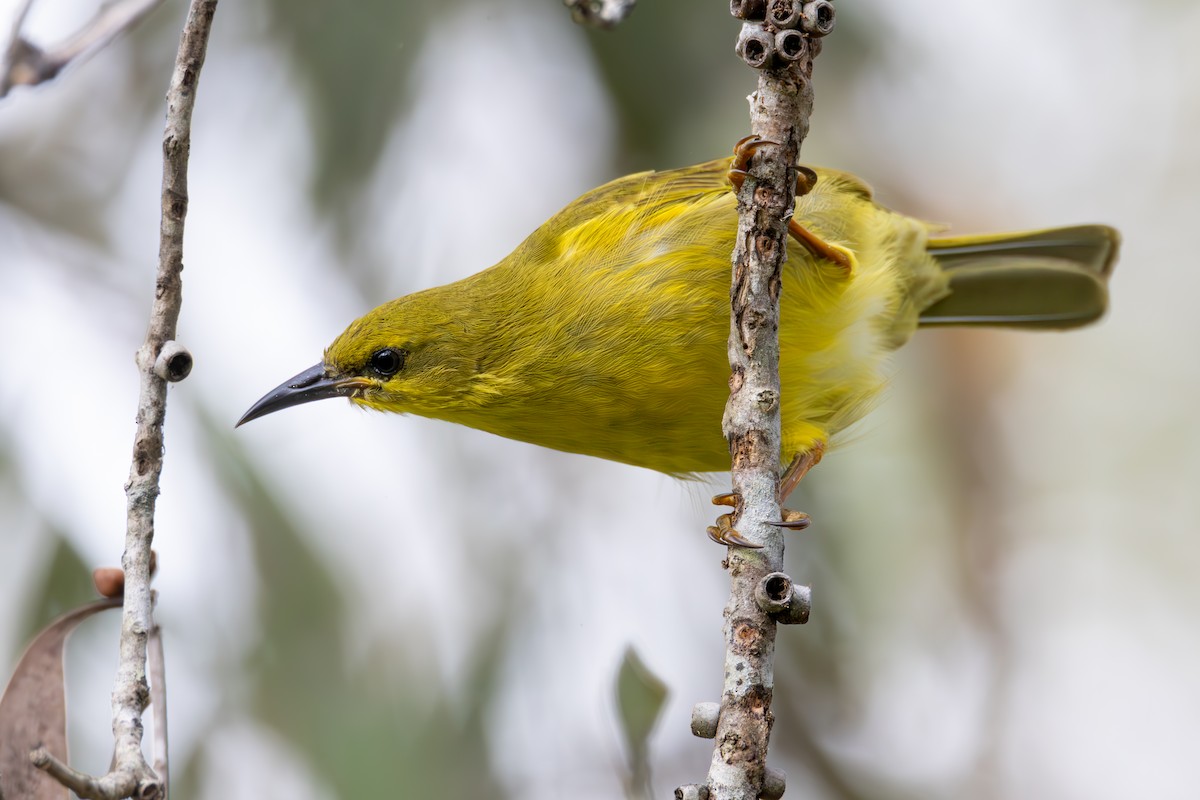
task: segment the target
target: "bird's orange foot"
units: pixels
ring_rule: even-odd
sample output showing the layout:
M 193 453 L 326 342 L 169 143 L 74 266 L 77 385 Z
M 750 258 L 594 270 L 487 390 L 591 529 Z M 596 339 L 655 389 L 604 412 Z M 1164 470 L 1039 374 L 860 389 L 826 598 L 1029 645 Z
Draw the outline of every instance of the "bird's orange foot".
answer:
M 710 538 L 715 542 L 729 546 L 738 546 L 758 549 L 763 546 L 749 542 L 732 527 L 733 514 L 723 514 L 717 520 L 715 525 L 709 526 L 706 530 Z M 782 509 L 782 520 L 768 522 L 769 525 L 790 530 L 804 530 L 810 526 L 811 520 L 808 514 L 788 509 Z M 712 501 L 714 505 L 729 506 L 740 512 L 742 500 L 738 493 L 726 493 L 713 496 Z
M 730 507 L 740 511 L 742 504 L 742 500 L 740 494 L 736 492 L 717 494 L 713 496 L 711 501 L 713 505 Z
M 839 267 L 845 277 L 849 277 L 854 268 L 854 256 L 848 249 L 826 242 L 792 218 L 788 222 L 789 234 L 815 257 L 829 261 Z M 761 146 L 778 144 L 755 135 L 750 135 L 739 140 L 734 147 L 734 154 L 726 176 L 736 192 L 740 191 L 748 174 L 749 161 Z M 796 167 L 798 172 L 795 193 L 797 197 L 806 195 L 815 187 L 818 177 L 812 169 L 801 165 Z
M 716 524 L 705 528 L 709 538 L 716 543 L 728 546 L 735 546 L 750 549 L 761 549 L 762 545 L 754 543 L 745 538 L 736 530 L 732 526 L 733 514 L 724 514 L 717 517 Z
M 804 476 L 821 461 L 827 446 L 823 440 L 818 440 L 806 451 L 796 454 L 780 479 L 779 490 L 779 501 L 782 506 Z
M 734 188 L 736 193 L 740 190 L 748 174 L 748 167 L 753 156 L 760 147 L 767 145 L 779 145 L 777 143 L 753 134 L 740 139 L 734 146 L 732 159 L 727 174 L 727 178 Z M 815 183 L 815 174 L 808 170 L 812 176 Z
M 781 477 L 779 487 L 779 501 L 781 505 L 785 502 L 804 476 L 821 461 L 827 446 L 823 440 L 818 440 L 807 450 L 795 456 Z M 811 526 L 811 517 L 806 513 L 783 508 L 781 521 L 768 523 L 774 526 L 791 530 L 803 530 Z
M 754 549 L 761 549 L 762 545 L 756 544 L 744 538 L 733 526 L 732 520 L 735 514 L 740 513 L 742 502 L 740 494 L 733 492 L 715 495 L 712 499 L 713 505 L 727 506 L 735 509 L 734 513 L 723 514 L 718 517 L 715 525 L 708 526 L 706 531 L 710 539 L 719 544 Z
M 826 242 L 815 234 L 803 227 L 793 218 L 788 222 L 789 234 L 816 258 L 820 258 L 830 262 L 838 267 L 843 278 L 848 278 L 854 272 L 855 258 L 851 251 L 844 247 Z
M 736 192 L 740 190 L 748 173 L 750 160 L 760 147 L 768 145 L 779 145 L 775 142 L 755 135 L 745 136 L 735 144 L 733 157 L 727 174 L 727 178 L 733 186 Z M 807 166 L 797 165 L 797 176 L 795 190 L 795 196 L 804 196 L 811 192 L 818 180 L 816 172 Z

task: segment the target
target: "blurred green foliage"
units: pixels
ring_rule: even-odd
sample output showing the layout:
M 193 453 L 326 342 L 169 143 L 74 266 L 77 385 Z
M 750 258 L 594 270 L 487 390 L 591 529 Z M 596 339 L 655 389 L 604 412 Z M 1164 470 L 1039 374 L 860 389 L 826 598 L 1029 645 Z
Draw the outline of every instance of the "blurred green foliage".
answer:
M 271 33 L 306 90 L 311 131 L 316 147 L 313 198 L 319 211 L 338 219 L 341 234 L 353 234 L 348 213 L 354 205 L 351 201 L 372 172 L 413 86 L 406 77 L 431 19 L 439 12 L 445 13 L 454 3 L 404 3 L 391 0 L 363 0 L 349 4 L 317 0 L 266 0 Z
M 346 634 L 349 609 L 329 566 L 312 549 L 303 526 L 281 503 L 222 422 L 203 414 L 214 467 L 230 498 L 253 529 L 254 558 L 259 578 L 258 624 L 263 632 L 238 672 L 248 678 L 249 711 L 292 745 L 344 797 L 378 796 L 382 787 L 394 787 L 403 795 L 455 797 L 505 797 L 502 788 L 487 768 L 486 721 L 506 643 L 506 629 L 501 625 L 475 649 L 463 690 L 452 695 L 430 691 L 431 675 L 410 673 L 396 663 L 351 665 Z
M 24 614 L 22 641 L 28 641 L 49 622 L 62 614 L 97 598 L 97 594 L 92 585 L 91 570 L 69 540 L 57 531 L 48 528 L 43 536 L 52 543 L 52 551 L 44 569 L 42 577 L 35 585 L 35 592 L 31 598 Z
M 629 764 L 627 791 L 630 798 L 651 798 L 655 794 L 651 775 L 650 738 L 662 712 L 669 694 L 668 687 L 645 664 L 631 645 L 626 651 L 619 666 L 615 684 L 616 710 L 626 742 Z

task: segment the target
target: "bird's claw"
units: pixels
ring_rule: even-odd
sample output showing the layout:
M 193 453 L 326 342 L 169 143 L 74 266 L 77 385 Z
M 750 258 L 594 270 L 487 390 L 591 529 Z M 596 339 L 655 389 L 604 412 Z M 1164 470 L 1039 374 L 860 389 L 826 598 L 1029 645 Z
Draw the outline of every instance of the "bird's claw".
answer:
M 728 179 L 736 190 L 740 190 L 748 173 L 749 164 L 753 156 L 761 147 L 769 145 L 779 146 L 779 143 L 752 134 L 741 139 L 734 146 L 733 155 L 728 172 Z M 795 189 L 796 196 L 801 196 L 809 194 L 817 183 L 818 175 L 813 169 L 803 165 L 796 165 L 797 175 Z
M 736 492 L 730 492 L 714 495 L 711 501 L 713 505 L 730 507 L 735 509 L 740 510 L 742 502 L 740 494 Z
M 794 218 L 789 220 L 789 234 L 816 258 L 824 259 L 838 266 L 847 277 L 853 272 L 854 255 L 846 248 L 828 243 L 802 226 Z M 736 192 L 740 192 L 748 173 L 750 161 L 758 149 L 766 145 L 779 144 L 756 135 L 742 137 L 734 146 L 734 154 L 727 173 L 727 178 Z M 798 164 L 795 191 L 797 197 L 806 195 L 814 189 L 818 179 L 817 172 Z
M 741 138 L 734 146 L 733 155 L 727 175 L 727 178 L 736 191 L 740 190 L 748 174 L 748 168 L 752 158 L 759 148 L 768 145 L 778 146 L 777 142 L 767 140 L 755 134 Z M 815 173 L 812 174 L 815 182 Z
M 740 493 L 730 492 L 716 495 L 712 497 L 712 504 L 720 506 L 726 506 L 735 509 L 733 513 L 722 514 L 717 519 L 715 525 L 706 527 L 706 531 L 710 539 L 719 544 L 754 549 L 761 549 L 762 545 L 756 544 L 744 538 L 733 526 L 734 515 L 740 513 L 742 505 L 742 499 Z
M 795 191 L 795 195 L 798 197 L 806 195 L 810 193 L 816 185 L 818 178 L 817 173 L 809 167 L 802 165 L 796 165 L 797 175 Z
M 717 543 L 729 546 L 736 546 L 754 549 L 761 549 L 762 545 L 753 543 L 743 537 L 737 530 L 732 527 L 732 521 L 735 515 L 741 513 L 742 503 L 742 496 L 736 492 L 717 494 L 711 498 L 714 505 L 731 507 L 736 510 L 731 514 L 724 514 L 719 516 L 714 526 L 709 526 L 706 530 L 710 539 Z
M 719 544 L 754 549 L 761 549 L 763 545 L 754 543 L 745 538 L 736 530 L 732 526 L 733 514 L 724 514 L 718 517 L 715 525 L 706 527 L 706 532 L 711 540 Z
M 741 511 L 742 499 L 739 493 L 732 492 L 715 495 L 712 499 L 714 505 L 731 507 L 735 509 L 735 513 L 719 515 L 715 525 L 707 527 L 706 531 L 710 539 L 722 545 L 760 549 L 762 545 L 752 543 L 733 528 L 734 515 Z M 766 523 L 779 528 L 791 530 L 804 530 L 812 524 L 808 514 L 788 509 L 782 509 L 782 519 L 778 521 L 770 521 Z
M 780 479 L 778 500 L 781 505 L 784 503 L 803 477 L 815 466 L 821 461 L 827 446 L 824 440 L 817 440 L 808 450 L 796 454 Z
M 811 526 L 811 518 L 807 513 L 788 509 L 782 509 L 782 515 L 783 519 L 778 521 L 768 521 L 767 524 L 780 528 L 791 530 L 804 530 Z
M 793 218 L 788 223 L 790 235 L 815 257 L 823 259 L 836 265 L 842 272 L 844 277 L 849 277 L 853 270 L 855 260 L 853 254 L 847 248 L 827 242 L 801 225 Z

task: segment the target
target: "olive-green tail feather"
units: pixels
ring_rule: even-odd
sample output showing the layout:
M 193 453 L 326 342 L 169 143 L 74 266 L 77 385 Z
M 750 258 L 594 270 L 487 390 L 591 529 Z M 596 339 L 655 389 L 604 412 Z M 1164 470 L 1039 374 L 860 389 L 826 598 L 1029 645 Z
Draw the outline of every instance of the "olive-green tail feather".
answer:
M 1100 317 L 1107 309 L 1107 281 L 1117 257 L 1120 236 L 1114 229 L 1099 224 L 1012 234 L 939 238 L 931 239 L 926 247 L 948 276 L 950 293 L 920 313 L 920 325 L 991 325 L 1034 328 L 1064 329 L 1082 326 Z

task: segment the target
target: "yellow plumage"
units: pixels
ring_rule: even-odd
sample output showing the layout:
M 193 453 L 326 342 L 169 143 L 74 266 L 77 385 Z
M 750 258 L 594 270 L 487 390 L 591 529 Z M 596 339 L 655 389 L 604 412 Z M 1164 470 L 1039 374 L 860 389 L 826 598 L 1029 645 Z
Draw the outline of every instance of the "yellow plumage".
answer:
M 500 263 L 464 280 L 390 301 L 355 321 L 326 350 L 323 362 L 261 400 L 242 421 L 304 401 L 343 394 L 362 406 L 444 419 L 522 441 L 680 474 L 728 469 L 730 456 L 719 426 L 727 397 L 730 260 L 737 228 L 736 199 L 727 180 L 728 158 L 687 168 L 626 176 L 582 196 L 546 222 Z M 791 241 L 783 275 L 780 338 L 784 461 L 833 435 L 863 416 L 884 385 L 883 360 L 926 320 L 1068 327 L 1092 320 L 1104 310 L 1104 282 L 1116 252 L 1116 233 L 1099 225 L 1016 236 L 948 239 L 940 251 L 928 225 L 875 205 L 866 186 L 848 174 L 819 169 L 816 187 L 796 202 L 795 219 L 822 240 L 848 249 L 857 260 L 849 274 Z M 1040 298 L 1037 286 L 1057 285 L 1060 297 Z M 956 298 L 956 275 L 969 289 Z

